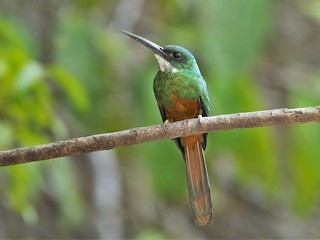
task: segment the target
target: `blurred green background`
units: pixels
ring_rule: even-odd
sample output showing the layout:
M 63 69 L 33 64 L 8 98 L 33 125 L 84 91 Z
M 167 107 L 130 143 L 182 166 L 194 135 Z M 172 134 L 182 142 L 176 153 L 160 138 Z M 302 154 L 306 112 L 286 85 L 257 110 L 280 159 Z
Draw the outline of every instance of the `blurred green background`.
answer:
M 213 115 L 286 107 L 290 108 L 320 105 L 320 1 L 316 0 L 155 0 L 92 0 L 0 0 L 0 150 L 51 142 L 64 139 L 162 123 L 152 89 L 152 83 L 158 67 L 152 53 L 141 45 L 121 33 L 122 29 L 141 35 L 161 45 L 174 44 L 184 46 L 196 56 L 203 75 L 207 82 Z M 184 164 L 180 153 L 172 141 L 167 140 L 71 157 L 0 168 L 0 238 L 124 238 L 147 239 L 180 238 L 320 238 L 320 156 L 319 139 L 320 127 L 316 124 L 269 128 L 237 130 L 209 134 L 206 156 L 212 189 L 215 223 L 203 228 L 194 226 L 188 200 Z

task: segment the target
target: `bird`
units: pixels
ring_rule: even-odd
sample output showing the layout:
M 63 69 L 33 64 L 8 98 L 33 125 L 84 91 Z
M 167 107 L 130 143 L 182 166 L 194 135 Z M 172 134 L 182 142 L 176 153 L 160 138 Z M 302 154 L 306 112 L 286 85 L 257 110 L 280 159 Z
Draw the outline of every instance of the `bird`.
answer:
M 194 118 L 198 118 L 201 123 L 201 116 L 208 116 L 210 111 L 210 102 L 206 83 L 200 72 L 196 59 L 186 48 L 174 45 L 161 46 L 151 41 L 140 36 L 127 31 L 120 31 L 152 50 L 159 65 L 159 70 L 154 78 L 153 87 L 154 92 L 161 116 L 164 123 L 164 127 L 171 122 Z M 207 144 L 207 133 L 177 138 L 173 139 L 181 152 L 185 161 L 189 199 L 193 215 L 193 218 L 196 225 L 203 226 L 212 222 L 213 216 L 212 211 L 211 192 L 204 152 Z

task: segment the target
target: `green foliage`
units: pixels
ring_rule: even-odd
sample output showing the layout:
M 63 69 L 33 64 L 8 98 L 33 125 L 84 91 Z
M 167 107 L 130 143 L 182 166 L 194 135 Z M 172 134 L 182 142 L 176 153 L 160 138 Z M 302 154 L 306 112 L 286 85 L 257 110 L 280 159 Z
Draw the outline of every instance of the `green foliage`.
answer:
M 147 229 L 149 228 L 145 229 L 141 232 L 138 235 L 135 239 L 144 240 L 154 240 L 152 239 L 157 240 L 163 239 L 167 238 L 163 235 L 163 233 L 155 229 Z
M 12 209 L 21 214 L 26 222 L 32 224 L 36 223 L 38 221 L 36 212 L 35 208 L 36 206 L 32 204 L 36 198 L 37 194 L 39 190 L 42 186 L 41 175 L 41 165 L 31 164 L 26 166 L 16 166 L 4 169 L 7 174 L 8 178 L 6 182 L 7 183 L 6 190 L 7 191 L 6 198 L 7 203 Z
M 294 208 L 298 213 L 304 214 L 311 213 L 315 205 L 319 199 L 319 195 L 318 191 L 314 191 L 319 188 L 320 180 L 319 173 L 320 163 L 319 159 L 320 151 L 317 146 L 318 144 L 313 140 L 316 139 L 319 132 L 319 126 L 298 126 L 295 128 L 291 128 L 294 149 L 292 149 L 291 156 L 292 161 L 290 165 L 290 173 L 292 177 L 292 183 L 291 187 L 293 192 L 293 197 L 291 201 L 290 201 Z
M 204 47 L 208 51 L 205 56 L 210 59 L 206 59 L 215 69 L 214 74 L 219 78 L 227 78 L 233 77 L 244 71 L 248 71 L 254 62 L 259 56 L 266 39 L 270 33 L 274 17 L 273 2 L 266 0 L 240 0 L 238 1 L 211 1 L 206 8 L 202 8 L 202 13 L 203 17 L 200 22 L 203 29 L 201 33 L 200 41 Z M 204 24 L 209 21 L 212 24 Z
M 15 143 L 19 145 L 38 144 L 49 140 L 43 132 L 49 124 L 54 118 L 50 104 L 52 100 L 48 87 L 44 81 L 44 68 L 37 62 L 28 56 L 28 55 L 17 41 L 18 37 L 11 31 L 5 31 L 12 28 L 8 27 L 1 30 L 2 34 L 1 39 L 5 39 L 3 45 L 0 45 L 1 67 L 2 82 L 3 86 L 0 90 L 0 114 L 3 116 L 0 122 L 12 126 L 12 136 L 17 137 L 11 140 L 11 144 Z
M 32 41 L 29 36 L 24 35 L 25 31 L 18 31 L 23 28 L 16 22 L 0 19 L 0 78 L 1 82 L 0 95 L 0 113 L 1 149 L 32 145 L 49 142 L 56 138 L 62 138 L 68 135 L 65 124 L 55 112 L 57 101 L 49 83 L 50 78 L 69 99 L 74 109 L 84 111 L 89 107 L 85 90 L 74 77 L 62 68 L 54 65 L 46 66 L 35 59 L 33 55 L 29 53 L 27 49 L 32 48 Z M 59 164 L 53 163 L 51 164 L 31 164 L 6 168 L 0 173 L 6 176 L 5 193 L 5 200 L 10 208 L 21 215 L 28 224 L 35 224 L 38 220 L 35 203 L 41 191 L 45 191 L 45 184 L 44 179 L 46 171 L 52 172 Z M 54 186 L 59 190 L 57 196 L 66 196 L 66 189 L 75 189 L 75 191 L 69 194 L 67 199 L 61 198 L 56 201 L 61 204 L 63 214 L 60 216 L 65 216 L 64 221 L 71 224 L 82 219 L 81 202 L 78 192 L 74 186 L 75 177 L 71 174 L 66 174 L 70 177 L 67 179 L 60 176 L 53 176 L 52 181 L 62 180 Z M 63 171 L 72 171 L 71 167 L 65 159 Z
M 51 76 L 55 79 L 57 84 L 59 85 L 69 98 L 71 103 L 73 104 L 72 108 L 77 110 L 81 112 L 84 112 L 88 111 L 89 107 L 88 97 L 86 92 L 82 85 L 79 83 L 77 78 L 62 68 L 57 66 L 52 66 L 47 69 L 47 72 L 48 70 L 50 76 Z
M 52 163 L 48 163 L 46 167 L 49 171 L 48 177 L 49 183 L 47 187 L 52 195 L 55 197 L 58 204 L 59 218 L 59 223 L 62 227 L 67 228 L 77 228 L 82 222 L 85 216 L 84 202 L 80 195 L 79 190 L 80 187 L 77 182 L 77 178 L 73 169 L 72 162 L 65 158 L 63 158 Z
M 120 81 L 118 81 L 119 65 L 125 53 L 123 46 L 119 44 L 119 33 L 106 32 L 103 26 L 97 25 L 97 22 L 91 22 L 84 18 L 82 14 L 73 13 L 66 11 L 58 24 L 56 37 L 57 47 L 55 54 L 56 62 L 60 69 L 58 73 L 56 68 L 53 73 L 61 75 L 60 76 L 62 86 L 67 87 L 72 92 L 71 95 L 77 105 L 86 110 L 86 114 L 80 114 L 81 120 L 90 126 L 95 126 L 95 131 L 113 131 L 118 128 L 124 128 L 128 127 L 125 120 L 122 120 L 123 116 L 123 112 L 118 111 L 118 107 L 114 102 L 118 100 L 119 96 L 124 96 L 121 92 Z M 86 134 L 93 134 L 91 127 L 83 131 L 90 130 Z M 76 90 L 81 86 L 86 90 L 85 92 Z M 62 83 L 67 76 L 68 80 L 68 85 Z M 112 93 L 118 88 L 119 93 Z M 88 112 L 88 102 L 91 104 Z M 62 68 L 67 74 L 61 72 Z M 73 86 L 75 82 L 77 82 L 77 86 Z

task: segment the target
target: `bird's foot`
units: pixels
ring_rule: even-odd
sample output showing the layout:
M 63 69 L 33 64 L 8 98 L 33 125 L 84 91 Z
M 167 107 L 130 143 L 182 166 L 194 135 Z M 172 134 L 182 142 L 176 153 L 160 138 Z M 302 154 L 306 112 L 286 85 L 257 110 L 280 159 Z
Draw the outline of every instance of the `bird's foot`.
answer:
M 163 124 L 163 128 L 165 132 L 168 130 L 168 125 L 172 122 L 168 119 L 167 118 Z
M 202 118 L 203 118 L 201 114 L 199 114 L 197 118 L 198 120 L 198 125 L 201 126 L 201 122 Z

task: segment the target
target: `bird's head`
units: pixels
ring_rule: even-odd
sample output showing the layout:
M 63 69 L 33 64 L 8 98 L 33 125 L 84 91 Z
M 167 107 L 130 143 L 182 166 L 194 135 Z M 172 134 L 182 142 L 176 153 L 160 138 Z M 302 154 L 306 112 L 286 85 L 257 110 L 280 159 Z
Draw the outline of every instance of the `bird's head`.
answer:
M 186 49 L 180 46 L 170 45 L 162 47 L 149 40 L 135 34 L 125 31 L 121 31 L 124 33 L 153 51 L 157 60 L 159 65 L 160 71 L 164 72 L 168 72 L 175 73 L 187 70 L 195 71 L 199 71 L 199 69 L 196 60 L 192 54 Z

